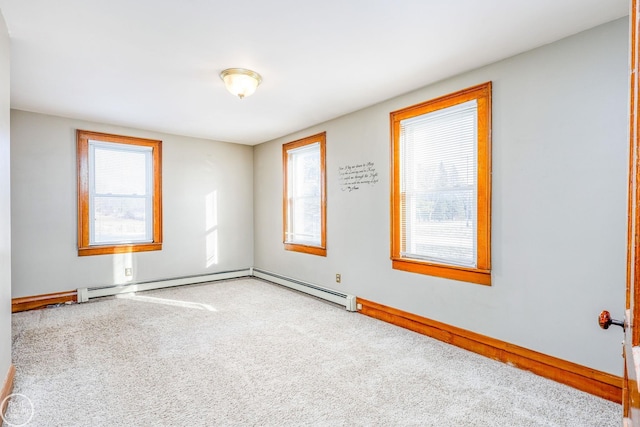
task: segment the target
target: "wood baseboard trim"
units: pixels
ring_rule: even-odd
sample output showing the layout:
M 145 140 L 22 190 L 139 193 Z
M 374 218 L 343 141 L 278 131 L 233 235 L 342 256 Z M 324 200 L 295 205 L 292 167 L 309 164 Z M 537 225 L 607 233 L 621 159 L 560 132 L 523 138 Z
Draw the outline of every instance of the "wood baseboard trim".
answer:
M 15 365 L 10 365 L 7 375 L 0 391 L 0 413 L 4 416 L 8 402 L 7 397 L 12 394 L 15 374 Z
M 357 306 L 360 313 L 431 337 L 476 353 L 532 372 L 543 377 L 553 380 L 605 399 L 618 403 L 622 403 L 622 378 L 614 375 L 593 369 L 509 343 L 436 321 L 363 299 L 357 298 Z
M 65 291 L 67 292 L 62 292 L 25 297 L 13 298 L 12 301 L 12 313 L 43 308 L 49 305 L 58 304 L 69 302 L 77 302 L 77 291 Z

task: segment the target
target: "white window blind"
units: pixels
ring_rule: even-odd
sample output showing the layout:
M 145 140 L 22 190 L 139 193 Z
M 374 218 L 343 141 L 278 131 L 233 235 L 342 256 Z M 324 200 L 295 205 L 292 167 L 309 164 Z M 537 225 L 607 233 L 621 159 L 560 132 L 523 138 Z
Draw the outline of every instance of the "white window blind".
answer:
M 287 243 L 291 243 L 316 246 L 321 246 L 321 180 L 320 143 L 315 143 L 287 151 L 287 163 L 288 167 L 287 186 L 288 210 L 287 227 L 285 239 Z
M 90 227 L 90 244 L 95 245 L 147 242 L 153 241 L 153 171 L 152 148 L 148 147 L 104 142 L 89 140 L 89 207 Z
M 477 166 L 478 162 L 477 137 L 477 100 L 471 101 L 400 121 L 401 165 L 401 192 L 402 196 L 401 221 L 401 257 L 423 260 L 441 264 L 468 267 L 477 267 Z

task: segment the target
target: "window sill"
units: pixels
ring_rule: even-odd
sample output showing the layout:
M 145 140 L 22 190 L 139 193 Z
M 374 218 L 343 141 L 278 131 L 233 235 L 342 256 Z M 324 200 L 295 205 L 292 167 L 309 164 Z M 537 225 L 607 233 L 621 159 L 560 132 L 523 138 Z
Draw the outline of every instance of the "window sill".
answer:
M 321 256 L 326 256 L 326 252 L 327 252 L 326 248 L 298 244 L 288 243 L 285 242 L 284 245 L 285 250 L 298 252 L 311 254 Z
M 140 244 L 134 244 L 112 245 L 99 246 L 79 247 L 78 250 L 78 256 L 85 256 L 109 254 L 117 254 L 150 251 L 162 250 L 162 243 L 142 243 Z
M 473 283 L 482 285 L 491 286 L 491 271 L 487 270 L 448 266 L 433 264 L 415 260 L 403 259 L 396 259 L 392 258 L 392 268 L 394 269 L 428 275 L 456 280 L 460 281 Z

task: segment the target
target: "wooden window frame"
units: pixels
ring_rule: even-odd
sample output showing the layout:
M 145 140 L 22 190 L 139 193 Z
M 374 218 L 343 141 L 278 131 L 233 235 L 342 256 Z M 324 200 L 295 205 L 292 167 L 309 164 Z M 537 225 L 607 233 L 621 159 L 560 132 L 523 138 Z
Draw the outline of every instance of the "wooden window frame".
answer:
M 95 132 L 77 129 L 76 134 L 78 217 L 78 255 L 82 256 L 150 251 L 154 251 L 162 249 L 162 141 Z M 90 245 L 89 174 L 89 140 L 112 143 L 143 146 L 152 148 L 153 173 L 153 217 L 152 238 L 151 242 L 98 245 Z
M 311 136 L 287 143 L 282 146 L 283 166 L 283 242 L 285 250 L 299 252 L 321 256 L 326 256 L 327 252 L 326 245 L 326 172 L 325 168 L 326 162 L 326 132 Z M 288 192 L 288 151 L 312 144 L 319 143 L 320 147 L 320 157 L 321 205 L 321 242 L 320 246 L 307 245 L 296 243 L 287 242 L 288 218 L 289 205 Z
M 392 268 L 405 271 L 451 279 L 485 285 L 491 285 L 491 105 L 492 83 L 488 82 L 390 113 L 392 145 L 391 146 L 391 252 Z M 472 100 L 477 100 L 478 121 L 477 126 L 478 143 L 477 194 L 477 268 L 469 268 L 402 257 L 402 201 L 404 196 L 401 192 L 400 147 L 400 121 L 460 104 Z

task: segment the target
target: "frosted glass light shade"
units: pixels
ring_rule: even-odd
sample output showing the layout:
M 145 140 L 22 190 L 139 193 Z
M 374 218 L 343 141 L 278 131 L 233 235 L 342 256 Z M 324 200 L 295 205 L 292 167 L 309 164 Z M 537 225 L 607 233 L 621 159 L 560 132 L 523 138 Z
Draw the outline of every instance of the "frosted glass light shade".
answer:
M 248 69 L 238 68 L 230 68 L 222 71 L 220 74 L 221 79 L 223 80 L 228 91 L 241 99 L 254 93 L 256 89 L 262 80 L 261 76 L 257 73 Z

